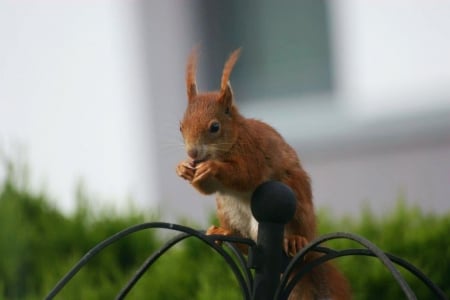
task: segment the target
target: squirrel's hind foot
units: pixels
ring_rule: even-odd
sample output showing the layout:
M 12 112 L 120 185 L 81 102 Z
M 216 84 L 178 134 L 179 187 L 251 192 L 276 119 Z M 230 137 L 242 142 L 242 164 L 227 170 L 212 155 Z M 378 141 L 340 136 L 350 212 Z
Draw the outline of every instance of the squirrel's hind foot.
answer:
M 308 244 L 308 240 L 303 236 L 297 235 L 288 235 L 284 237 L 283 244 L 283 248 L 286 254 L 291 257 L 295 256 L 298 252 Z

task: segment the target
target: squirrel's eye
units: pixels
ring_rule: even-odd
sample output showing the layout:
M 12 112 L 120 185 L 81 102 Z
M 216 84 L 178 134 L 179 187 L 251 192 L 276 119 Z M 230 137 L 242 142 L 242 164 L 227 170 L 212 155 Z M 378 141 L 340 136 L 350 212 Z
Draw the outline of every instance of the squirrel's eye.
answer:
M 212 133 L 217 133 L 220 129 L 220 123 L 216 121 L 214 122 L 212 122 L 209 128 L 209 131 Z

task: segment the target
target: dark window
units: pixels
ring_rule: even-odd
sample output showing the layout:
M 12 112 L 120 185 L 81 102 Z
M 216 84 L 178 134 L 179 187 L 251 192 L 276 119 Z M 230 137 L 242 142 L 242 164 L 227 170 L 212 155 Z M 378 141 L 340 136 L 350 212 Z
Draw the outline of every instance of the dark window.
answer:
M 233 87 L 240 101 L 257 98 L 290 97 L 295 97 L 305 93 L 332 92 L 332 82 L 328 20 L 325 2 L 316 0 L 302 1 L 278 1 L 262 0 L 253 2 L 238 0 L 228 0 L 226 1 L 205 1 L 197 2 L 197 25 L 202 37 L 200 42 L 201 48 L 199 83 L 205 89 L 213 90 L 219 88 L 220 76 L 224 61 L 235 48 L 242 46 L 243 50 L 241 58 L 233 72 L 232 79 Z

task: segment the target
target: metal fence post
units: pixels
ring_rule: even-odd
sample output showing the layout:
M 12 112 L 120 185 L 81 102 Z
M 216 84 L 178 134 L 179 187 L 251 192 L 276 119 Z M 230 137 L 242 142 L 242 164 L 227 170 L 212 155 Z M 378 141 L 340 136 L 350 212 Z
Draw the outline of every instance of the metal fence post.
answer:
M 296 200 L 293 191 L 286 185 L 280 182 L 273 181 L 269 181 L 260 185 L 255 191 L 252 196 L 251 203 L 251 207 L 253 215 L 258 222 L 258 232 L 256 253 L 253 253 L 255 262 L 255 272 L 253 298 L 259 300 L 272 299 L 278 286 L 280 279 L 282 259 L 282 244 L 285 224 L 293 218 L 296 207 Z

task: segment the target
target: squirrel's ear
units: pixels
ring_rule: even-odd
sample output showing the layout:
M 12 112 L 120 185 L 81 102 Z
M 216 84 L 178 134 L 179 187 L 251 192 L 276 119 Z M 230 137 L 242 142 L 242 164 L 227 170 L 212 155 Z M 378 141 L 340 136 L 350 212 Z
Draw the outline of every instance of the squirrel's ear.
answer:
M 229 83 L 229 78 L 232 70 L 239 57 L 241 49 L 239 48 L 231 53 L 230 57 L 229 57 L 224 66 L 223 73 L 222 71 L 221 86 L 220 97 L 219 101 L 223 102 L 227 107 L 231 106 L 233 102 L 233 94 L 230 82 Z
M 219 100 L 221 102 L 228 107 L 231 107 L 233 103 L 233 93 L 231 85 L 229 81 L 228 81 L 226 85 L 225 89 L 222 90 Z
M 197 52 L 198 52 L 197 48 L 194 48 L 191 53 L 188 59 L 188 61 L 186 69 L 186 84 L 188 100 L 191 101 L 197 94 L 196 74 L 197 58 Z
M 221 93 L 223 94 L 225 93 L 225 89 L 230 88 L 229 82 L 229 78 L 232 70 L 239 57 L 241 50 L 241 48 L 239 48 L 234 51 L 233 51 L 228 59 L 225 64 L 224 67 L 222 74 L 221 83 Z

